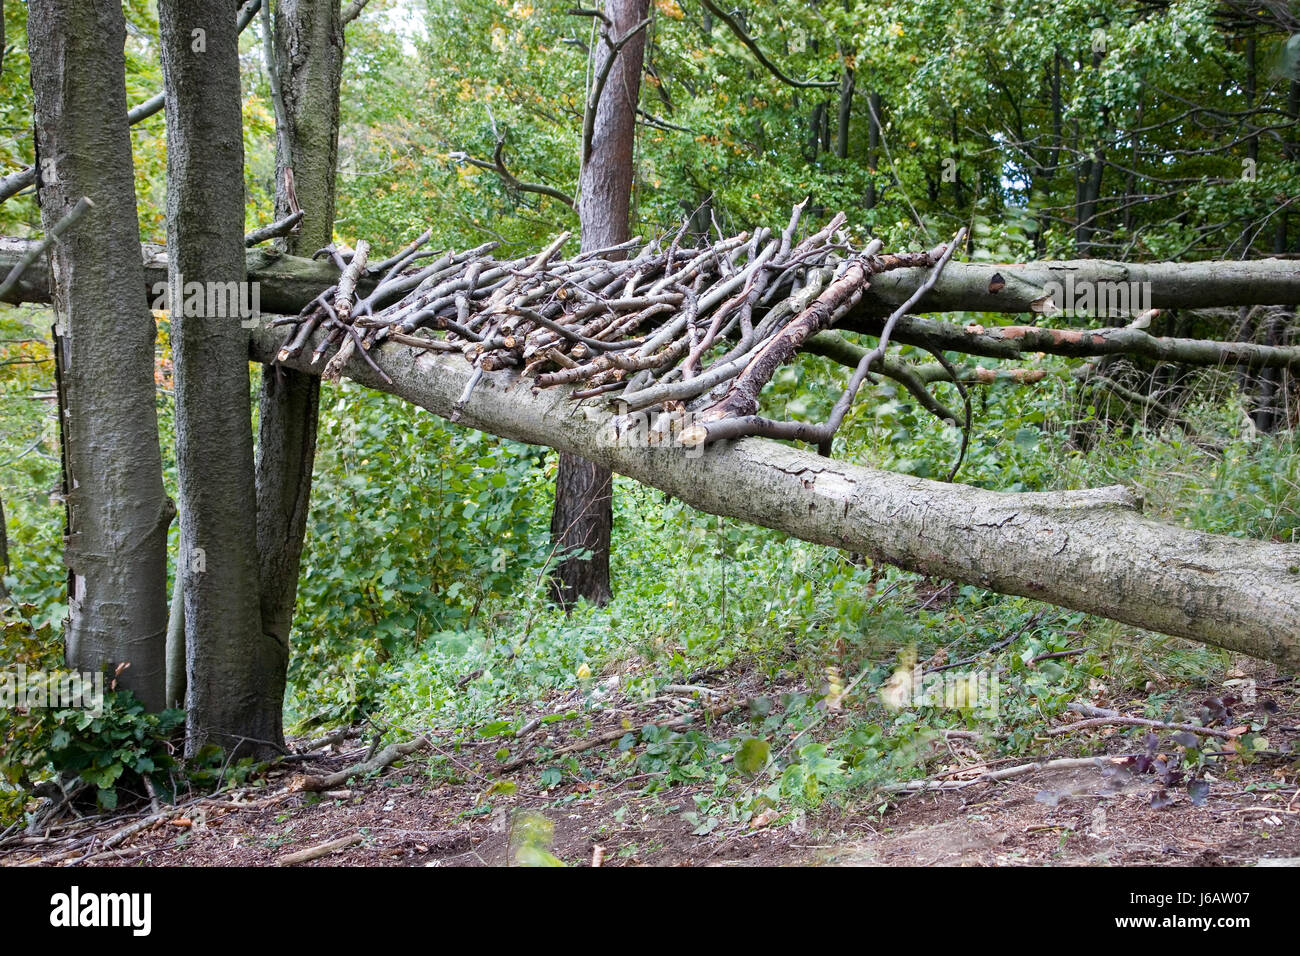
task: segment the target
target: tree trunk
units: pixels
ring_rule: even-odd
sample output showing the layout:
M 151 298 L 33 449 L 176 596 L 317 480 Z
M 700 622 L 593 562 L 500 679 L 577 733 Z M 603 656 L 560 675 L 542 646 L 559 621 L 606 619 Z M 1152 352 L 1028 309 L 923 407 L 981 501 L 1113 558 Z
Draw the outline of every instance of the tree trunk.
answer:
M 868 97 L 868 139 L 866 161 L 869 175 L 864 202 L 866 210 L 874 209 L 878 200 L 876 182 L 881 126 L 881 99 L 878 92 L 872 90 Z
M 9 562 L 8 543 L 6 522 L 2 499 L 0 499 L 0 602 L 7 601 L 10 597 L 3 577 L 8 574 Z M 0 42 L 4 39 L 0 35 Z
M 974 311 L 1010 314 L 1036 312 L 1054 282 L 1060 290 L 1121 283 L 1149 288 L 1152 307 L 1198 309 L 1247 305 L 1300 305 L 1300 260 L 1272 259 L 1187 262 L 1125 262 L 1097 259 L 1055 260 L 1015 263 L 950 262 L 935 286 L 912 311 L 922 313 Z M 338 270 L 326 261 L 283 255 L 259 248 L 246 252 L 248 278 L 259 283 L 262 312 L 293 315 L 318 294 L 338 281 Z M 842 326 L 852 327 L 855 317 L 883 317 L 909 298 L 929 274 L 926 269 L 897 269 L 874 276 L 870 287 Z M 0 301 L 50 303 L 48 265 L 37 260 Z M 167 278 L 168 262 L 162 247 L 144 246 L 146 291 Z M 0 272 L 7 272 L 32 248 L 31 240 L 0 237 Z M 358 295 L 366 295 L 373 287 L 373 279 L 358 282 Z
M 232 752 L 265 755 L 282 748 L 282 695 L 268 675 L 276 673 L 283 650 L 261 625 L 253 449 L 247 365 L 248 330 L 241 325 L 241 316 L 209 314 L 173 292 L 171 299 L 175 358 L 177 455 L 179 480 L 187 676 L 187 755 L 212 742 Z M 235 5 L 226 0 L 163 0 L 158 7 L 166 98 L 167 144 L 167 231 L 172 285 L 198 283 L 207 298 L 216 290 L 242 287 L 245 278 L 242 119 Z
M 849 147 L 850 125 L 852 112 L 852 103 L 855 85 L 855 74 L 853 68 L 846 65 L 842 69 L 840 94 L 837 119 L 835 156 L 842 160 L 847 158 Z
M 581 247 L 584 251 L 614 245 L 628 240 L 636 114 L 645 46 L 644 29 L 622 47 L 597 106 L 589 156 L 583 157 L 578 208 L 581 230 Z M 567 607 L 580 598 L 602 605 L 612 597 L 609 575 L 610 540 L 612 529 L 612 475 L 607 469 L 562 452 L 559 463 L 551 528 L 558 563 L 552 582 L 555 600 Z M 648 15 L 649 0 L 606 0 L 610 36 L 621 39 Z M 598 44 L 592 75 L 598 75 L 611 52 L 608 43 Z M 590 551 L 588 559 L 573 552 Z
M 121 4 L 111 0 L 31 0 L 27 23 L 34 93 L 39 201 L 43 226 L 47 233 L 85 196 L 95 204 L 85 219 L 73 225 L 53 248 L 55 343 L 64 465 L 69 614 L 65 631 L 67 664 L 73 669 L 97 671 L 130 662 L 118 680 L 153 711 L 164 707 L 166 599 L 166 533 L 174 511 L 164 491 L 155 406 L 154 364 L 155 324 L 142 293 L 145 277 L 138 251 L 139 235 L 125 88 L 125 24 Z
M 904 568 L 1010 594 L 1021 595 L 1268 659 L 1294 671 L 1300 664 L 1300 547 L 1203 533 L 1143 518 L 1133 494 L 1123 487 L 1067 492 L 1006 494 L 844 464 L 761 438 L 716 443 L 696 454 L 677 446 L 636 447 L 615 438 L 608 417 L 589 408 L 575 409 L 563 387 L 537 391 L 519 387 L 516 372 L 485 372 L 459 423 L 505 437 L 575 453 L 670 494 L 699 509 L 780 530 L 813 543 L 864 553 Z M 449 418 L 473 370 L 461 357 L 388 346 L 375 357 L 392 381 L 388 385 L 363 362 L 354 360 L 345 371 L 362 384 L 394 394 Z M 264 326 L 254 333 L 254 358 L 269 361 L 280 347 L 281 333 Z M 310 347 L 292 362 L 307 370 Z
M 285 252 L 308 255 L 332 242 L 335 203 L 339 101 L 344 33 L 338 0 L 277 0 L 274 9 L 274 60 L 266 66 L 275 71 L 282 109 L 278 110 L 276 220 L 301 207 L 305 215 L 299 230 L 282 240 Z M 289 655 L 289 642 L 310 497 L 319 408 L 320 379 L 288 368 L 264 367 L 260 393 L 256 465 L 262 625 L 266 633 L 275 640 L 282 654 L 275 679 L 283 692 Z

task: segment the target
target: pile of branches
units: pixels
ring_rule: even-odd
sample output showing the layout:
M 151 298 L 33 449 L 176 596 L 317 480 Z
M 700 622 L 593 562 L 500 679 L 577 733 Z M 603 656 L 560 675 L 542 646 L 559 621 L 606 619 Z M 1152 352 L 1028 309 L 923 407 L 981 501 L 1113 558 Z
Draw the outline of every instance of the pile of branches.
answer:
M 616 406 L 622 415 L 639 412 L 689 415 L 680 441 L 692 447 L 751 434 L 812 442 L 826 454 L 862 383 L 882 367 L 892 328 L 931 288 L 964 235 L 928 251 L 884 254 L 878 239 L 857 250 L 845 238 L 843 213 L 803 239 L 797 239 L 804 204 L 799 204 L 779 235 L 765 228 L 690 249 L 680 245 L 686 231 L 644 244 L 639 239 L 565 259 L 556 258 L 570 234 L 562 234 L 537 256 L 512 260 L 493 259 L 494 243 L 438 257 L 426 248 L 428 232 L 391 259 L 370 266 L 368 244 L 362 241 L 350 256 L 332 248 L 317 254 L 332 256 L 343 273 L 339 283 L 310 302 L 297 317 L 279 320 L 292 326 L 279 354 L 280 362 L 299 355 L 316 337 L 313 365 L 334 350 L 322 374 L 334 380 L 356 354 L 388 381 L 372 354 L 385 343 L 459 353 L 477 369 L 455 409 L 460 413 L 483 372 L 512 369 L 539 388 L 570 387 L 573 401 L 595 399 Z M 759 393 L 780 367 L 854 308 L 876 275 L 896 268 L 929 268 L 929 277 L 887 320 L 875 348 L 858 357 L 853 376 L 825 422 L 774 421 L 758 415 Z

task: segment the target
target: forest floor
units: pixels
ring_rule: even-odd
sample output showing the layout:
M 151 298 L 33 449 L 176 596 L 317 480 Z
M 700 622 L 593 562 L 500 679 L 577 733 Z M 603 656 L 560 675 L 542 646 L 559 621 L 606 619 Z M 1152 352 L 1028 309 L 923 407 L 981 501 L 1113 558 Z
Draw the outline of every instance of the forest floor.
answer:
M 1228 741 L 1208 762 L 1203 793 L 1117 755 L 1145 752 L 1147 728 L 1105 725 L 1049 736 L 1045 725 L 1039 761 L 1089 754 L 1100 759 L 1062 769 L 1044 768 L 997 782 L 977 782 L 956 790 L 899 795 L 847 791 L 823 800 L 815 809 L 776 809 L 739 823 L 718 822 L 706 833 L 687 814 L 707 802 L 708 780 L 646 790 L 649 774 L 620 774 L 612 742 L 575 752 L 590 772 L 587 780 L 569 774 L 543 788 L 537 765 L 523 764 L 506 785 L 483 769 L 473 746 L 446 755 L 458 774 L 430 778 L 419 757 L 321 793 L 300 790 L 304 775 L 338 772 L 366 756 L 368 748 L 355 736 L 272 770 L 260 783 L 166 811 L 75 822 L 0 848 L 0 865 L 278 865 L 292 854 L 344 840 L 344 844 L 300 865 L 489 866 L 517 863 L 530 847 L 551 863 L 617 865 L 1250 865 L 1264 860 L 1300 864 L 1300 800 L 1293 757 L 1261 754 L 1242 760 Z M 1271 751 L 1300 745 L 1300 682 L 1260 665 L 1253 674 L 1258 699 L 1237 704 L 1224 730 L 1267 712 Z M 928 779 L 959 781 L 1029 762 L 1016 756 L 985 760 L 973 739 L 956 735 L 942 742 L 947 752 L 927 763 Z M 549 748 L 615 735 L 628 724 L 616 705 L 587 724 L 581 737 L 543 730 Z M 1125 715 L 1141 715 L 1143 699 L 1105 702 Z M 744 693 L 721 674 L 710 679 L 725 694 Z M 1193 711 L 1206 689 L 1188 689 L 1183 704 Z M 1173 750 L 1167 730 L 1159 730 L 1159 757 Z M 560 714 L 573 702 L 558 694 L 551 711 Z M 1060 728 L 1079 715 L 1052 721 Z

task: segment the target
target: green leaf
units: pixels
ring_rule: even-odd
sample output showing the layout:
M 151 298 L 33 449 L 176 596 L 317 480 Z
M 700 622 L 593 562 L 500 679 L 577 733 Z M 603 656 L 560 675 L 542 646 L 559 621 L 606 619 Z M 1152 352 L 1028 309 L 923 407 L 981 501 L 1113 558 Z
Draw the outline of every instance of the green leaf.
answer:
M 484 797 L 489 797 L 495 795 L 512 795 L 517 792 L 518 786 L 514 781 L 506 780 L 497 780 L 490 785 L 484 792 Z
M 747 738 L 742 743 L 736 754 L 734 764 L 741 773 L 752 776 L 763 770 L 767 763 L 770 753 L 770 744 L 767 740 L 758 738 Z

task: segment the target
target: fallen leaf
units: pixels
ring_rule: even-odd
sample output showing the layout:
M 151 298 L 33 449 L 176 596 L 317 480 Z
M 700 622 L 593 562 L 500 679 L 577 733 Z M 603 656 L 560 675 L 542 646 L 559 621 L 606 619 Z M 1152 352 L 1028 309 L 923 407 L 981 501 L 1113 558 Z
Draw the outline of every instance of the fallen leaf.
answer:
M 750 829 L 756 829 L 761 828 L 769 825 L 777 819 L 780 814 L 774 808 L 768 808 L 752 819 L 750 823 Z

